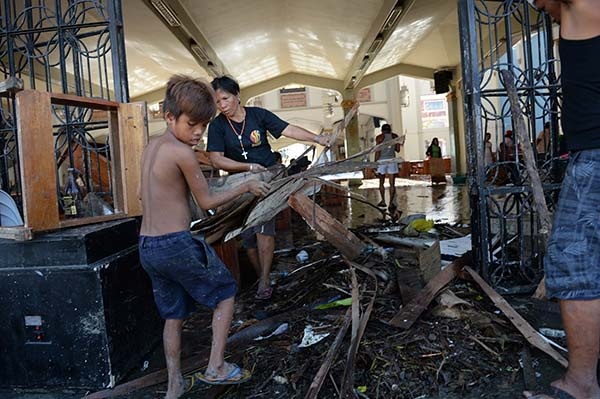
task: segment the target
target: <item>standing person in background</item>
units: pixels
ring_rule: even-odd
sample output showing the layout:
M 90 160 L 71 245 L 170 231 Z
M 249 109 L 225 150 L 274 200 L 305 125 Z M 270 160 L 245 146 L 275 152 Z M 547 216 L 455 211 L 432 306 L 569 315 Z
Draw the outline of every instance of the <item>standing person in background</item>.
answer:
M 543 162 L 546 156 L 549 151 L 550 145 L 550 122 L 546 122 L 544 125 L 544 129 L 539 133 L 536 139 L 536 150 L 538 155 L 538 159 Z
M 237 290 L 236 281 L 211 247 L 203 239 L 193 238 L 189 230 L 191 215 L 188 198 L 191 193 L 200 207 L 209 209 L 230 201 L 247 191 L 259 196 L 268 193 L 268 185 L 257 180 L 249 180 L 234 189 L 215 194 L 210 191 L 192 147 L 200 141 L 208 123 L 215 116 L 214 92 L 207 82 L 183 76 L 174 76 L 168 81 L 164 105 L 164 115 L 167 125 L 166 131 L 160 136 L 152 140 L 143 151 L 140 193 L 143 209 L 143 215 L 139 241 L 140 262 L 151 279 L 155 301 L 161 317 L 165 319 L 163 340 L 168 376 L 167 399 L 173 399 L 181 396 L 185 390 L 180 361 L 182 324 L 185 318 L 195 310 L 195 301 L 213 310 L 211 352 L 205 373 L 196 372 L 195 377 L 209 384 L 231 384 L 240 383 L 249 379 L 250 373 L 233 364 L 224 361 L 224 352 L 234 308 L 234 296 Z
M 379 178 L 379 191 L 381 196 L 381 200 L 377 206 L 382 207 L 386 207 L 385 196 L 385 190 L 384 185 L 386 175 L 389 179 L 389 195 L 390 207 L 394 207 L 396 191 L 395 186 L 395 178 L 398 173 L 398 164 L 396 159 L 396 152 L 400 152 L 402 144 L 398 142 L 384 147 L 380 150 L 376 151 L 374 160 L 379 163 L 377 170 L 377 174 Z M 383 124 L 381 128 L 381 133 L 376 138 L 376 145 L 397 139 L 399 137 L 397 134 L 393 133 L 389 124 Z
M 216 93 L 217 108 L 221 113 L 209 124 L 207 149 L 213 166 L 229 172 L 259 172 L 276 164 L 276 158 L 268 142 L 267 131 L 276 139 L 282 135 L 296 140 L 316 143 L 325 146 L 330 146 L 330 137 L 316 135 L 300 127 L 287 123 L 268 110 L 257 107 L 245 107 L 240 104 L 240 86 L 232 77 L 224 76 L 213 79 L 212 85 Z M 247 250 L 248 256 L 259 278 L 258 290 L 256 295 L 257 299 L 269 299 L 272 294 L 269 277 L 275 245 L 275 218 L 265 224 L 248 230 L 242 234 L 244 246 Z
M 490 133 L 486 131 L 485 136 L 484 146 L 485 154 L 485 166 L 489 165 L 495 162 L 496 161 L 495 156 L 492 149 L 491 137 L 492 137 Z
M 439 142 L 437 137 L 433 138 L 432 142 L 426 151 L 426 155 L 431 158 L 442 158 L 442 153 L 440 145 L 439 147 Z
M 600 0 L 529 0 L 538 10 L 548 13 L 554 21 L 560 24 L 559 50 L 561 63 L 561 82 L 563 97 L 561 122 L 570 152 L 569 162 L 554 217 L 553 227 L 544 261 L 547 297 L 559 299 L 563 324 L 566 334 L 569 362 L 567 371 L 561 378 L 553 382 L 546 394 L 523 393 L 528 398 L 557 398 L 600 399 L 600 388 L 597 377 L 600 337 L 600 81 L 597 68 L 600 63 Z

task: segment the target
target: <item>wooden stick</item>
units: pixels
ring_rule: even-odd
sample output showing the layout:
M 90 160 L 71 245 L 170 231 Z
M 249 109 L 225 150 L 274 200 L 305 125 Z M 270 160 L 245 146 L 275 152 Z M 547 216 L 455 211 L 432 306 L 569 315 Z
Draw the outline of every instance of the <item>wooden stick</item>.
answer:
M 328 241 L 340 251 L 342 255 L 349 259 L 353 259 L 359 256 L 363 251 L 366 245 L 342 224 L 322 208 L 314 203 L 305 195 L 299 195 L 298 193 L 291 196 L 288 201 L 289 205 L 304 218 L 307 223 L 326 237 Z
M 353 319 L 352 338 L 348 352 L 346 365 L 341 385 L 340 398 L 353 396 L 352 390 L 354 386 L 354 370 L 356 355 L 360 342 L 363 336 L 372 311 L 377 294 L 377 277 L 371 270 L 363 266 L 345 259 L 346 263 L 370 276 L 374 282 L 374 291 L 366 310 L 358 320 L 355 316 L 354 308 L 356 305 L 356 314 L 358 314 L 360 302 L 360 298 L 358 290 L 358 284 L 356 280 L 356 275 L 353 268 L 351 269 L 352 275 L 352 299 Z
M 526 136 L 526 127 L 519 104 L 518 94 L 514 82 L 513 74 L 509 69 L 500 71 L 507 92 L 513 119 L 515 123 L 516 134 L 522 147 L 526 168 L 528 173 L 536 210 L 539 216 L 540 227 L 539 231 L 542 239 L 542 246 L 545 252 L 549 236 L 552 229 L 552 219 L 546 202 L 533 151 L 529 137 Z M 538 286 L 533 297 L 539 299 L 545 298 L 545 279 L 544 277 Z
M 341 327 L 334 341 L 330 347 L 324 361 L 315 376 L 305 396 L 305 399 L 316 399 L 324 381 L 335 359 L 343 341 L 345 335 L 350 325 L 352 309 L 350 307 L 346 313 Z
M 568 367 L 568 361 L 552 348 L 548 342 L 542 338 L 540 333 L 535 330 L 519 313 L 512 308 L 508 302 L 481 278 L 474 270 L 465 265 L 465 269 L 500 310 L 507 316 L 510 321 L 520 332 L 530 344 L 546 353 L 564 367 Z
M 420 292 L 404 307 L 390 320 L 390 325 L 404 329 L 409 329 L 415 323 L 418 318 L 442 289 L 452 281 L 463 267 L 468 253 L 456 260 L 434 276 Z

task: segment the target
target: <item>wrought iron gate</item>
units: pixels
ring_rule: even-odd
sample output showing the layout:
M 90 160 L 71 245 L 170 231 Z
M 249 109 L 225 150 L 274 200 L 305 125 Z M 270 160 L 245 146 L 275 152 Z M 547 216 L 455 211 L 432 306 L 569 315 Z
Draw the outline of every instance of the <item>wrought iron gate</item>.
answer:
M 558 31 L 547 15 L 537 13 L 525 0 L 484 1 L 459 0 L 459 21 L 462 62 L 464 105 L 473 244 L 474 256 L 481 266 L 482 275 L 495 286 L 510 292 L 529 291 L 541 278 L 543 262 L 543 246 L 540 241 L 539 226 L 518 137 L 511 133 L 516 124 L 512 118 L 507 93 L 500 75 L 501 70 L 512 70 L 529 138 L 533 146 L 548 206 L 553 210 L 563 173 L 565 161 L 560 159 L 561 149 L 559 131 L 559 82 L 560 65 L 555 54 L 555 40 Z M 545 125 L 549 127 L 549 132 L 543 133 Z
M 0 0 L 0 79 L 19 78 L 23 80 L 25 89 L 33 89 L 127 102 L 129 98 L 123 32 L 123 20 L 121 12 L 121 0 Z M 97 142 L 95 132 L 108 127 L 107 117 L 85 108 L 64 106 L 53 106 L 54 117 L 55 153 L 57 164 L 57 176 L 60 170 L 74 169 L 77 164 L 82 165 L 79 175 L 85 183 L 87 192 L 93 192 L 109 201 L 112 196 L 111 178 L 103 180 L 97 176 L 111 174 L 109 142 Z M 11 194 L 20 208 L 22 183 L 19 177 L 19 168 L 16 113 L 14 92 L 0 93 L 0 188 Z M 59 192 L 66 176 L 58 176 Z M 31 116 L 35 118 L 35 110 L 31 110 Z M 104 167 L 99 163 L 106 160 Z

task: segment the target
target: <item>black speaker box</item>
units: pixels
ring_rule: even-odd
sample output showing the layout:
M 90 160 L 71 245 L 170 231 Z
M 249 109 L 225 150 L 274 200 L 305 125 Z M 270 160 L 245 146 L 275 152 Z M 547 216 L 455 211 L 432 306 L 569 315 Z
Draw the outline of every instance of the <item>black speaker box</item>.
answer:
M 441 70 L 434 72 L 434 77 L 435 93 L 440 94 L 448 92 L 450 83 L 453 77 L 452 71 L 448 70 Z
M 153 303 L 151 284 L 139 261 L 137 246 L 137 221 L 132 218 L 118 221 L 68 229 L 43 235 L 27 242 L 0 240 L 0 338 L 0 387 L 63 387 L 99 389 L 113 385 L 135 367 L 141 367 L 143 359 L 156 345 L 161 336 L 162 322 Z

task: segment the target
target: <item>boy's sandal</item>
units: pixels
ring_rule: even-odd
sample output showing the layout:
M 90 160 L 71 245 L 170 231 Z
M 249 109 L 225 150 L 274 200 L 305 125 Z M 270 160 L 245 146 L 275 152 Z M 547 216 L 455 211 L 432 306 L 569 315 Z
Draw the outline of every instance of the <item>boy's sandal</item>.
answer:
M 542 397 L 549 397 L 555 399 L 577 399 L 567 392 L 559 388 L 553 386 L 549 386 L 541 391 L 534 392 L 527 396 L 523 397 L 531 399 L 536 399 Z
M 236 365 L 232 364 L 233 368 L 226 377 L 218 379 L 210 378 L 201 372 L 197 372 L 194 374 L 194 378 L 207 384 L 212 385 L 232 385 L 244 383 L 250 379 L 251 375 L 250 371 L 243 369 Z

